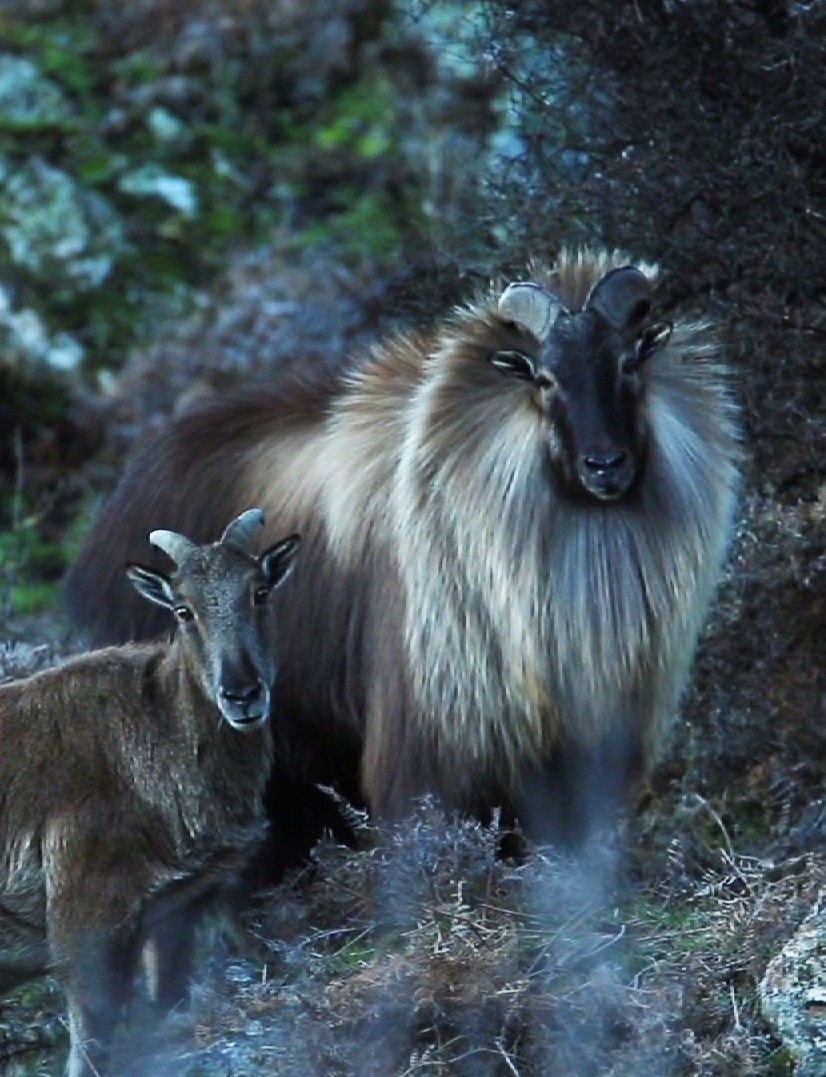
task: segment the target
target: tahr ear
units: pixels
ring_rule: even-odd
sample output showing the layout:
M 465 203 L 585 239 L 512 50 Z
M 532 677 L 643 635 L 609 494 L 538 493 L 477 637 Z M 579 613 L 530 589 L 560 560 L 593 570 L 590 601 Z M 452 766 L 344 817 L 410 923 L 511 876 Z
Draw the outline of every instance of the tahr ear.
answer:
M 523 380 L 534 381 L 536 376 L 536 368 L 534 360 L 523 352 L 512 350 L 506 350 L 492 353 L 487 360 L 500 372 Z
M 168 609 L 173 609 L 178 603 L 170 581 L 164 574 L 137 564 L 129 564 L 126 568 L 126 573 L 133 586 L 138 593 L 149 601 Z
M 585 301 L 583 309 L 595 311 L 617 330 L 623 333 L 633 333 L 642 325 L 650 309 L 650 294 L 651 286 L 645 275 L 637 268 L 629 265 L 615 268 L 611 270 L 595 283 Z
M 280 585 L 289 575 L 293 567 L 295 558 L 300 542 L 300 535 L 294 534 L 280 541 L 260 554 L 259 562 L 264 573 L 268 585 L 271 589 Z
M 647 327 L 639 337 L 636 347 L 636 357 L 638 362 L 643 362 L 655 352 L 666 345 L 673 331 L 673 324 L 669 322 L 658 322 Z

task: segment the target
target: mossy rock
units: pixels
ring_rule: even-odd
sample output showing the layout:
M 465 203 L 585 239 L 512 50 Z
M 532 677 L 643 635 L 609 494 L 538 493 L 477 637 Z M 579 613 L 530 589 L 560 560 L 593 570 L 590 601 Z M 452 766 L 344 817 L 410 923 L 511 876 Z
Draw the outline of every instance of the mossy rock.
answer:
M 77 292 L 98 287 L 107 279 L 116 263 L 128 250 L 121 221 L 113 208 L 101 194 L 83 188 L 70 175 L 37 156 L 21 161 L 0 154 L 0 236 L 4 242 L 8 259 L 12 265 L 56 292 Z
M 0 129 L 10 130 L 14 132 L 34 132 L 53 129 L 71 129 L 74 110 L 57 84 L 43 75 L 35 63 L 25 57 L 0 52 Z

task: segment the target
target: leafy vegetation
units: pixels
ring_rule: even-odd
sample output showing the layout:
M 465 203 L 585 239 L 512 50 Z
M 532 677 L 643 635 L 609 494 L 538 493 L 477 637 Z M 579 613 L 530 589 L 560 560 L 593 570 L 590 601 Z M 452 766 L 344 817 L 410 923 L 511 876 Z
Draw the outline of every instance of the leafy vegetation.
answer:
M 227 4 L 184 10 L 176 17 L 164 4 L 144 4 L 142 12 L 119 18 L 101 5 L 66 2 L 38 17 L 28 5 L 13 6 L 0 18 L 0 58 L 9 69 L 0 100 L 0 155 L 10 177 L 47 168 L 41 206 L 5 200 L 6 213 L 26 216 L 21 228 L 36 229 L 35 211 L 44 217 L 40 231 L 26 236 L 26 251 L 0 228 L 10 266 L 16 271 L 15 306 L 35 310 L 47 332 L 67 331 L 81 347 L 87 371 L 117 365 L 131 344 L 151 332 L 160 314 L 170 317 L 191 308 L 194 290 L 208 282 L 232 247 L 262 243 L 296 209 L 312 223 L 304 242 L 326 238 L 325 220 L 332 217 L 334 234 L 345 244 L 353 233 L 355 254 L 386 254 L 400 237 L 392 225 L 417 198 L 411 183 L 354 191 L 353 178 L 398 157 L 399 134 L 395 105 L 399 90 L 389 69 L 370 59 L 369 48 L 382 28 L 381 8 L 336 67 L 322 68 L 312 92 L 290 81 L 291 56 L 316 23 L 301 31 L 294 16 L 262 3 L 246 5 L 242 16 Z M 74 213 L 88 206 L 86 229 L 74 245 L 87 263 L 98 240 L 94 273 L 82 275 L 79 257 L 49 253 L 57 244 L 47 229 L 63 224 L 55 215 L 56 183 Z M 153 34 L 152 18 L 170 22 L 168 36 Z M 327 190 L 311 189 L 317 168 L 325 175 Z M 20 87 L 21 70 L 28 73 L 29 86 Z

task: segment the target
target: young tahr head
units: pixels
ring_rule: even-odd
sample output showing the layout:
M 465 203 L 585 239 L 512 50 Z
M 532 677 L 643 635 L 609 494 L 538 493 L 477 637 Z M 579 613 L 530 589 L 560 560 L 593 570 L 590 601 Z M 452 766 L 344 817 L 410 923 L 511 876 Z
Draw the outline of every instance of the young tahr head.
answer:
M 199 546 L 178 533 L 162 530 L 152 531 L 148 540 L 167 554 L 175 564 L 175 571 L 169 576 L 139 565 L 127 566 L 127 575 L 138 593 L 152 602 L 170 609 L 177 620 L 181 643 L 206 695 L 216 704 L 226 721 L 236 730 L 250 730 L 267 721 L 277 671 L 271 593 L 289 575 L 299 542 L 297 534 L 287 537 L 255 557 L 251 551 L 253 537 L 265 519 L 259 509 L 249 509 L 230 523 L 217 543 Z
M 529 383 L 546 418 L 551 464 L 561 485 L 572 495 L 598 503 L 622 499 L 631 491 L 645 464 L 646 439 L 645 404 L 645 369 L 647 361 L 669 338 L 671 326 L 649 321 L 650 285 L 645 275 L 635 267 L 623 266 L 606 273 L 592 288 L 579 312 L 570 312 L 545 288 L 530 282 L 509 285 L 499 300 L 499 314 L 517 330 L 516 348 L 492 353 L 489 360 L 502 373 Z

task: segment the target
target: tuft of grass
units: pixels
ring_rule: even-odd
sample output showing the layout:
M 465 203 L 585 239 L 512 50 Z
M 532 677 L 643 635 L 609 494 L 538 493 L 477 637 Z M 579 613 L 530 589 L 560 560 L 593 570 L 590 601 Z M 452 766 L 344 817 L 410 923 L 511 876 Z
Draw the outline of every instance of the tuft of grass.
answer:
M 68 563 L 69 550 L 63 542 L 48 539 L 42 534 L 39 517 L 27 516 L 16 526 L 6 531 L 0 531 L 0 588 L 4 592 L 3 600 L 10 613 L 25 615 L 37 613 L 54 605 L 57 597 L 57 582 Z

